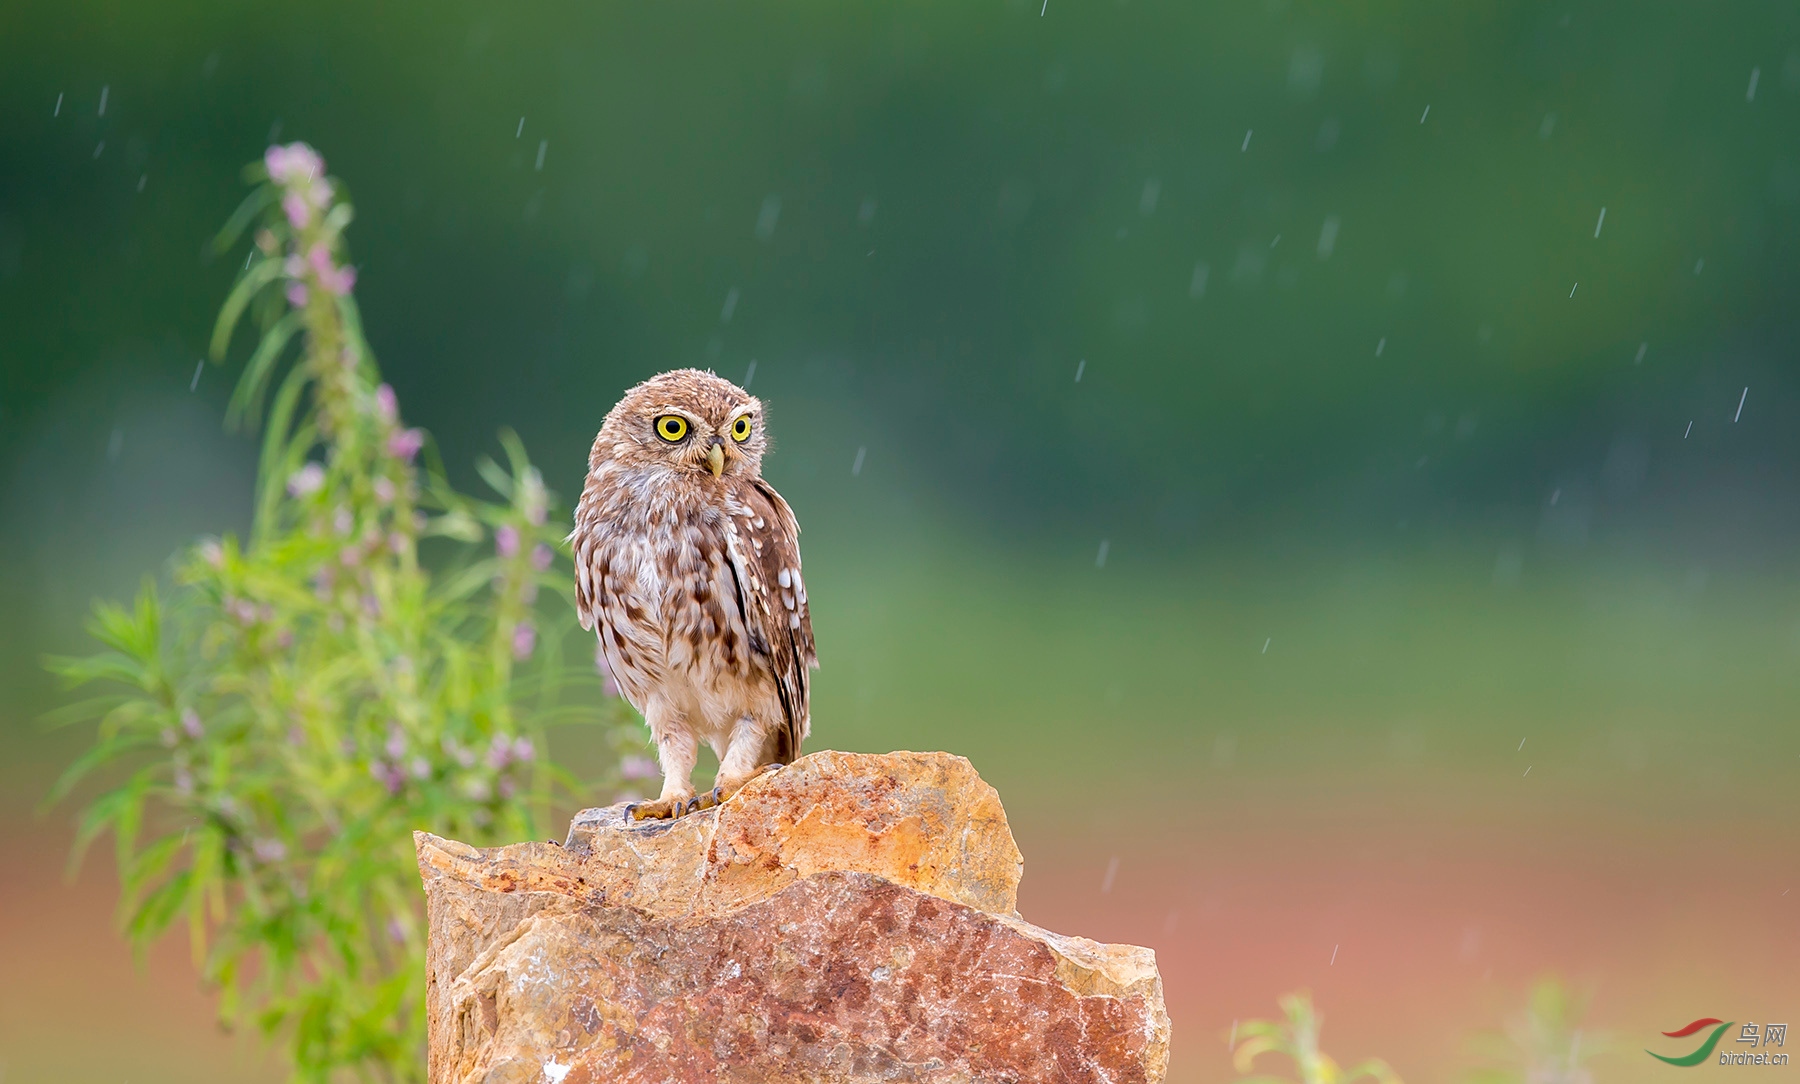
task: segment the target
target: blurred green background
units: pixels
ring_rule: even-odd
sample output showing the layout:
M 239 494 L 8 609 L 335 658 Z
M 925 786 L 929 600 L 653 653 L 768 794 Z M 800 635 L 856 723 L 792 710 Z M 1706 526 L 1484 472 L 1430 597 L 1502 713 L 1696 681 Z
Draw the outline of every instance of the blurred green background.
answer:
M 105 863 L 61 881 L 70 810 L 31 812 L 83 736 L 41 734 L 33 720 L 58 700 L 39 655 L 79 649 L 89 600 L 126 594 L 182 540 L 247 524 L 255 448 L 219 424 L 234 374 L 195 367 L 233 270 L 204 247 L 243 192 L 238 170 L 274 139 L 312 141 L 358 203 L 351 238 L 369 337 L 410 421 L 431 429 L 463 484 L 501 426 L 516 427 L 553 487 L 572 498 L 598 421 L 627 384 L 678 364 L 716 368 L 767 400 L 778 445 L 767 471 L 800 514 L 820 647 L 814 745 L 965 753 L 1005 797 L 1028 861 L 1024 913 L 1049 927 L 1158 947 L 1176 1023 L 1174 1080 L 1228 1080 L 1223 1034 L 1310 984 L 1347 1059 L 1382 1054 L 1408 1079 L 1453 1079 L 1466 1031 L 1491 1026 L 1542 969 L 1584 982 L 1625 1049 L 1601 1076 L 1637 1080 L 1653 1067 L 1636 1049 L 1697 1015 L 1776 1021 L 1796 1012 L 1800 638 L 1800 365 L 1800 10 L 1789 4 L 1025 1 L 873 7 L 715 3 L 53 4 L 16 0 L 0 9 L 0 859 L 0 1074 L 7 1080 L 229 1080 L 276 1074 L 250 1047 L 213 1037 L 179 945 L 135 973 L 109 922 Z M 105 1014 L 120 1046 L 82 1040 Z

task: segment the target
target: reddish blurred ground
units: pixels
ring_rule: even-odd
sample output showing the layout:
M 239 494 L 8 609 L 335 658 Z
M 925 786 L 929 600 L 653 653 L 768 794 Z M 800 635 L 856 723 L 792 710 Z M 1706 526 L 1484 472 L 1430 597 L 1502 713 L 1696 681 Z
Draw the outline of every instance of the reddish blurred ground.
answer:
M 70 837 L 66 816 L 34 823 L 23 813 L 0 819 L 0 953 L 0 1077 L 8 1084 L 29 1081 L 100 1082 L 140 1084 L 280 1081 L 286 1076 L 277 1063 L 263 1055 L 255 1038 L 225 1035 L 215 1023 L 211 1000 L 198 989 L 183 938 L 167 939 L 138 967 L 112 919 L 117 887 L 110 868 L 110 841 L 102 841 L 73 882 L 66 876 Z
M 1533 979 L 1553 971 L 1593 994 L 1589 1026 L 1612 1034 L 1616 1051 L 1593 1064 L 1600 1081 L 1648 1079 L 1673 1072 L 1643 1054 L 1657 1034 L 1701 1016 L 1780 1023 L 1800 1018 L 1800 849 L 1792 820 L 1669 823 L 1616 811 L 1600 800 L 1520 809 L 1473 785 L 1457 787 L 1411 812 L 1387 794 L 1314 793 L 1308 810 L 1246 800 L 1255 784 L 1241 784 L 1217 800 L 1151 811 L 1133 826 L 1110 814 L 1082 828 L 1047 817 L 1015 824 L 1027 862 L 1020 907 L 1026 919 L 1055 930 L 1155 947 L 1175 1028 L 1171 1081 L 1230 1081 L 1225 1039 L 1235 1019 L 1277 1016 L 1277 995 L 1309 988 L 1326 1019 L 1322 1046 L 1344 1063 L 1381 1055 L 1409 1081 L 1451 1081 L 1473 1066 L 1466 1039 L 1517 1012 Z M 1665 1053 L 1685 1053 L 1692 1045 L 1663 1039 Z M 1693 1073 L 1746 1071 L 1711 1065 Z M 1259 1069 L 1287 1068 L 1273 1057 Z

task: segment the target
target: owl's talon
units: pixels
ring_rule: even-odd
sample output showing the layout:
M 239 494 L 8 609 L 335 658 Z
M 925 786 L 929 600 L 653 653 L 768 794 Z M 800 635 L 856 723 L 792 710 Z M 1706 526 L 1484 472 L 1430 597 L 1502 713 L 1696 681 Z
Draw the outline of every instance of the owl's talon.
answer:
M 690 797 L 675 797 L 630 804 L 626 806 L 625 815 L 627 824 L 645 820 L 668 819 L 678 818 L 691 810 L 694 799 Z

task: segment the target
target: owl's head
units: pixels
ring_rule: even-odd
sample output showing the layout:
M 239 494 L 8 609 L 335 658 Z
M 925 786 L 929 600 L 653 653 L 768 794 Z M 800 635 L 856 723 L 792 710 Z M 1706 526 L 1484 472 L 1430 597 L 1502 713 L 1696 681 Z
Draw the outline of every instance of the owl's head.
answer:
M 605 455 L 627 467 L 659 467 L 699 475 L 759 478 L 761 458 L 767 447 L 760 400 L 714 373 L 682 368 L 659 374 L 628 390 L 606 418 L 594 448 L 596 458 Z

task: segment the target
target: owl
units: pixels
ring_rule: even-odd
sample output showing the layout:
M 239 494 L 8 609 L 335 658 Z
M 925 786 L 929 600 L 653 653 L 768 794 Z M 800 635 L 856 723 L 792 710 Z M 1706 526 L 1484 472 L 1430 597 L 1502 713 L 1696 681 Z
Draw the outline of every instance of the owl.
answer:
M 661 373 L 630 389 L 605 418 L 590 454 L 588 471 L 571 535 L 580 623 L 598 634 L 600 657 L 627 700 L 643 715 L 658 752 L 663 781 L 659 799 L 627 807 L 630 819 L 678 817 L 723 802 L 751 778 L 795 759 L 809 731 L 809 671 L 818 666 L 798 543 L 799 528 L 790 506 L 760 474 L 768 444 L 763 406 L 757 398 L 714 373 L 685 369 Z M 711 747 L 719 759 L 716 786 L 697 796 L 691 779 L 701 741 Z

